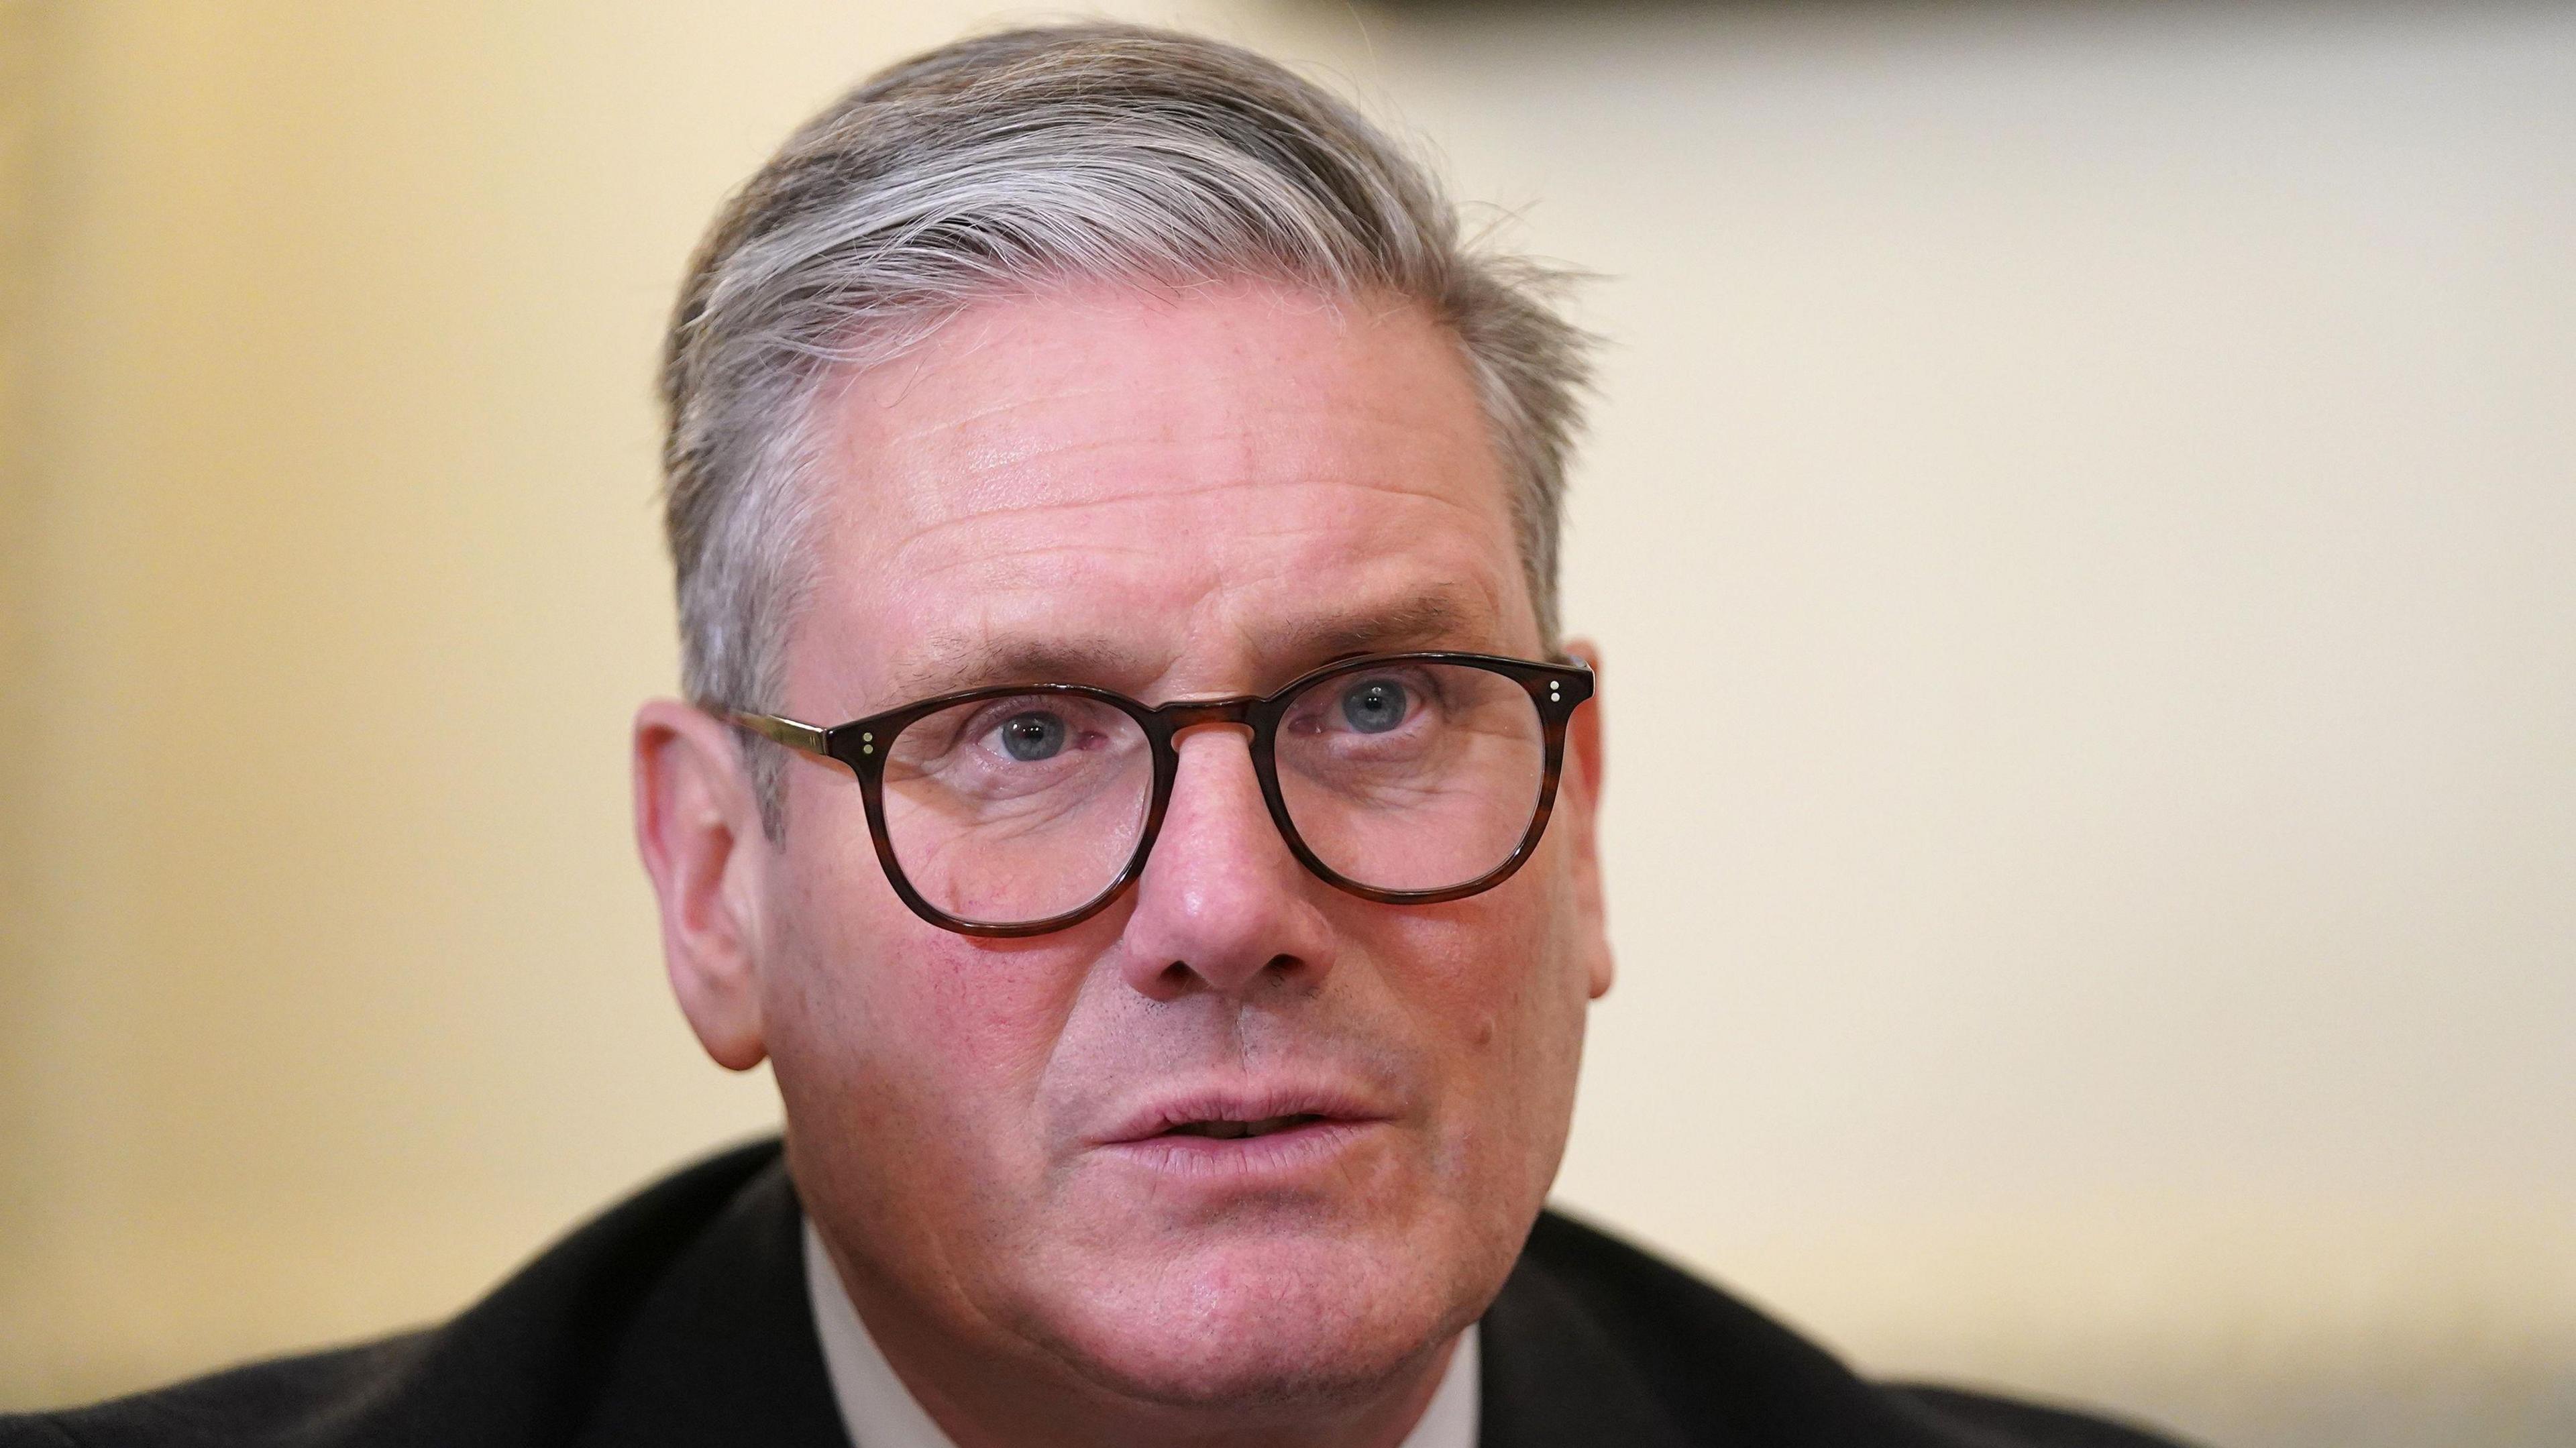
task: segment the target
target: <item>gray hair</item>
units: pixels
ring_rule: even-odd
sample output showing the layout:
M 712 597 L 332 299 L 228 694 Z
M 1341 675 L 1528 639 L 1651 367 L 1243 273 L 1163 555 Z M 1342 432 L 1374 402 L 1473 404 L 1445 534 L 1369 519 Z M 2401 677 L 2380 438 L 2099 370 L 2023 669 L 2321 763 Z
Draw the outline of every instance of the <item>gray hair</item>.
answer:
M 675 566 L 686 693 L 699 703 L 768 711 L 781 702 L 785 637 L 812 581 L 806 536 L 820 490 L 808 485 L 815 395 L 826 378 L 889 362 L 967 304 L 1063 281 L 1106 280 L 1162 287 L 1253 276 L 1338 296 L 1387 295 L 1419 302 L 1457 338 L 1493 432 L 1542 639 L 1555 646 L 1561 494 L 1587 372 L 1587 338 L 1548 305 L 1563 274 L 1471 243 L 1432 175 L 1344 102 L 1264 58 L 1214 41 L 1138 26 L 1084 25 L 1017 30 L 954 43 L 878 73 L 806 123 L 726 205 L 694 258 L 668 336 L 660 385 L 667 410 L 665 524 Z M 768 833 L 783 829 L 776 749 L 750 754 Z

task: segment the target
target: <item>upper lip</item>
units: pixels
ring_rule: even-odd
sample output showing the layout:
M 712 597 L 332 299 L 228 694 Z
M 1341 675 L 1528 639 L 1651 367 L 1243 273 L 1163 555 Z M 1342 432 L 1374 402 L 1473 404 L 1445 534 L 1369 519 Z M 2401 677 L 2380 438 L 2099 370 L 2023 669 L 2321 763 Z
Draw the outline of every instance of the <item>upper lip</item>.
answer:
M 1110 1125 L 1088 1137 L 1093 1146 L 1148 1140 L 1182 1124 L 1212 1121 L 1253 1122 L 1288 1116 L 1307 1116 L 1346 1121 L 1382 1120 L 1392 1114 L 1375 1103 L 1370 1094 L 1337 1083 L 1284 1081 L 1275 1083 L 1209 1084 L 1161 1089 L 1113 1119 Z

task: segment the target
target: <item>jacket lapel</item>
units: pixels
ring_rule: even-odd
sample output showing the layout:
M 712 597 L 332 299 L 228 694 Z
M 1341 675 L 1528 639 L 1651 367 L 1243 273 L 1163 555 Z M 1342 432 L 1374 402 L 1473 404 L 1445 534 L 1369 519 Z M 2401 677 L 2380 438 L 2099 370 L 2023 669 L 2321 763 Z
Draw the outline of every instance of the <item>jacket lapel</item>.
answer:
M 1526 1253 L 1483 1320 L 1479 1448 L 1687 1448 L 1712 1441 L 1703 1436 L 1685 1436 L 1666 1416 L 1651 1391 L 1580 1302 Z
M 804 1283 L 800 1211 L 782 1159 L 753 1179 L 721 1216 L 657 1283 L 624 1336 L 592 1417 L 577 1441 L 585 1448 L 705 1448 L 737 1444 L 762 1448 L 852 1448 L 829 1385 Z

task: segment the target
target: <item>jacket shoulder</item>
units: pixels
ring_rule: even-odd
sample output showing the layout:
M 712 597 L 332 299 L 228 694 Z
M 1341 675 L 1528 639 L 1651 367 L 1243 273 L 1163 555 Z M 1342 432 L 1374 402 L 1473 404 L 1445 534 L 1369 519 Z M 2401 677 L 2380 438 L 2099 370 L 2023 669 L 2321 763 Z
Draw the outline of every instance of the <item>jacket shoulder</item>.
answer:
M 246 1448 L 293 1448 L 350 1441 L 342 1428 L 368 1419 L 370 1408 L 408 1379 L 431 1336 L 424 1331 L 351 1347 L 257 1363 L 77 1410 L 0 1418 L 0 1448 L 123 1448 L 123 1444 L 187 1448 L 242 1445 Z
M 1930 1384 L 1898 1384 L 1884 1390 L 1909 1401 L 1932 1416 L 1955 1423 L 1981 1436 L 1971 1440 L 2020 1448 L 2185 1448 L 2178 1440 L 2090 1412 Z
M 1547 1335 L 1560 1341 L 1578 1330 L 1597 1339 L 1683 1441 L 1856 1448 L 2181 1448 L 2175 1441 L 2079 1412 L 1928 1385 L 1888 1386 L 1862 1379 L 1829 1352 L 1737 1297 L 1608 1233 L 1552 1211 L 1539 1218 L 1505 1300 L 1518 1299 L 1525 1320 L 1532 1304 L 1553 1300 Z M 1544 1378 L 1544 1367 L 1524 1375 Z
M 343 1445 L 395 1448 L 469 1442 L 499 1448 L 568 1442 L 618 1370 L 618 1350 L 632 1322 L 675 1264 L 780 1157 L 774 1139 L 724 1153 L 662 1180 L 568 1235 L 460 1316 L 440 1326 L 350 1347 L 262 1362 L 85 1408 L 0 1418 L 0 1448 L 339 1448 Z

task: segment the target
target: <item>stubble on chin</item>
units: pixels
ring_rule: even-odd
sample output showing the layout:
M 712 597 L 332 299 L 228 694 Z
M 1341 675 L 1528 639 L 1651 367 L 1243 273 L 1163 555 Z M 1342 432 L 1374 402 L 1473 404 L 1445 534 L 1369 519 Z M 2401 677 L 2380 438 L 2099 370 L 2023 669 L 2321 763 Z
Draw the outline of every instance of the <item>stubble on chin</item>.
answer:
M 1231 1249 L 1217 1245 L 1134 1270 L 1128 1285 L 1098 1286 L 1097 1268 L 1067 1274 L 1093 1280 L 1093 1288 L 1023 1303 L 1009 1323 L 1015 1332 L 1092 1389 L 1118 1399 L 1178 1409 L 1298 1422 L 1406 1390 L 1454 1337 L 1483 1313 L 1517 1255 L 1517 1242 L 1460 1260 L 1399 1236 L 1379 1242 L 1352 1237 L 1318 1242 L 1279 1241 Z

